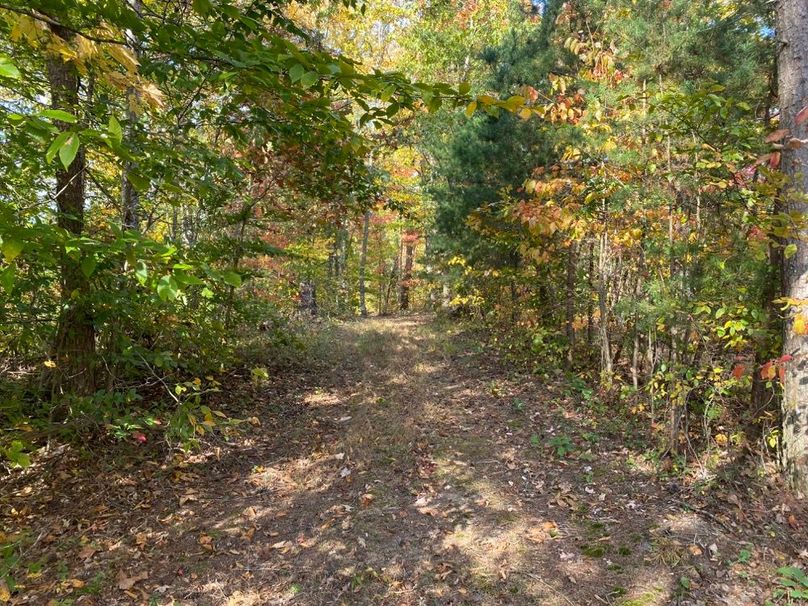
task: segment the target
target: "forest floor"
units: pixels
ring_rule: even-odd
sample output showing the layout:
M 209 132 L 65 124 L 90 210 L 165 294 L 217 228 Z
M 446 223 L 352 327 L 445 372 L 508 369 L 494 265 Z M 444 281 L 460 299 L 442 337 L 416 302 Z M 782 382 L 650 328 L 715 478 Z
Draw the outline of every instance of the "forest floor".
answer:
M 29 469 L 0 481 L 0 529 L 17 540 L 17 548 L 0 553 L 18 583 L 11 596 L 0 591 L 0 603 L 65 605 L 172 604 L 176 606 L 455 605 L 760 605 L 772 596 L 779 566 L 808 563 L 805 509 L 774 485 L 744 477 L 712 483 L 698 491 L 689 481 L 659 476 L 645 455 L 642 426 L 600 407 L 558 372 L 542 378 L 510 366 L 462 331 L 437 327 L 430 318 L 416 316 L 324 325 L 318 345 L 295 368 L 274 374 L 260 386 L 244 377 L 223 388 L 214 407 L 254 418 L 238 436 L 194 454 L 156 457 L 157 446 L 130 444 L 92 453 L 59 447 Z

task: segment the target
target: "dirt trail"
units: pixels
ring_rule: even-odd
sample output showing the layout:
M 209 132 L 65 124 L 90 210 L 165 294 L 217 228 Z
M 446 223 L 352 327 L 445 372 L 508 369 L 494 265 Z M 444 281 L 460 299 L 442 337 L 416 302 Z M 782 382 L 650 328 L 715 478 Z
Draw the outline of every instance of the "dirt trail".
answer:
M 659 482 L 634 448 L 636 430 L 598 407 L 587 391 L 562 379 L 543 380 L 512 370 L 471 340 L 438 330 L 426 319 L 417 317 L 360 321 L 326 329 L 320 354 L 300 372 L 272 377 L 268 385 L 222 394 L 237 400 L 261 422 L 235 441 L 180 461 L 159 465 L 146 459 L 122 468 L 116 462 L 66 459 L 49 482 L 17 481 L 3 498 L 4 526 L 20 525 L 33 540 L 22 560 L 40 563 L 22 582 L 15 604 L 159 604 L 218 606 L 301 605 L 568 605 L 761 604 L 771 592 L 771 568 L 785 564 L 793 551 L 773 515 L 725 491 L 700 501 L 674 482 Z

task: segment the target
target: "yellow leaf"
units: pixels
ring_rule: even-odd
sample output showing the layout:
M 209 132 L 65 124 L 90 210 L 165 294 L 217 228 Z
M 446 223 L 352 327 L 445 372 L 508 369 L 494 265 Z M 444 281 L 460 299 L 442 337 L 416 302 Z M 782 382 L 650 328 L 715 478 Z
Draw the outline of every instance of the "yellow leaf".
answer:
M 75 47 L 78 58 L 84 60 L 91 58 L 97 53 L 97 45 L 92 41 L 82 36 L 77 36 L 75 39 Z
M 14 21 L 9 36 L 12 42 L 18 42 L 25 38 L 31 46 L 36 47 L 40 39 L 40 27 L 37 21 L 30 17 L 26 16 L 18 16 Z
M 155 108 L 161 109 L 164 105 L 163 98 L 163 93 L 154 83 L 146 81 L 142 81 L 138 87 L 138 91 L 148 104 Z
M 806 321 L 806 316 L 802 313 L 798 313 L 795 317 L 793 323 L 793 330 L 795 334 L 799 335 L 803 335 L 808 334 L 808 324 Z
M 124 47 L 117 45 L 109 45 L 106 49 L 109 54 L 129 73 L 136 73 L 139 63 L 132 52 Z
M 478 105 L 477 101 L 472 101 L 467 107 L 465 111 L 466 116 L 470 118 L 474 113 L 476 110 Z
M 8 587 L 6 583 L 3 579 L 0 579 L 0 603 L 6 603 L 10 602 L 11 594 Z

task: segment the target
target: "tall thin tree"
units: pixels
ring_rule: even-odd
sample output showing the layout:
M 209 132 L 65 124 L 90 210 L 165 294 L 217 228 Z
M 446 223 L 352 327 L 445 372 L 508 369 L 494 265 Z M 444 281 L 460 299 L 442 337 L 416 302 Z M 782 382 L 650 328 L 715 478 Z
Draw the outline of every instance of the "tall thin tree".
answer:
M 808 104 L 808 4 L 803 0 L 779 0 L 776 7 L 777 29 L 779 107 L 781 113 L 780 128 L 788 130 L 788 139 L 804 139 L 808 135 L 804 109 Z M 808 336 L 795 329 L 794 316 L 805 312 L 796 304 L 795 314 L 786 320 L 784 332 L 784 354 L 791 357 L 786 364 L 782 405 L 783 420 L 782 461 L 786 473 L 793 488 L 808 494 Z M 784 210 L 792 216 L 808 217 L 808 147 L 801 145 L 786 145 L 782 153 L 781 165 L 787 179 L 782 195 Z M 789 242 L 797 248 L 794 254 L 784 261 L 784 291 L 786 297 L 795 301 L 808 301 L 808 230 L 803 223 L 797 227 Z

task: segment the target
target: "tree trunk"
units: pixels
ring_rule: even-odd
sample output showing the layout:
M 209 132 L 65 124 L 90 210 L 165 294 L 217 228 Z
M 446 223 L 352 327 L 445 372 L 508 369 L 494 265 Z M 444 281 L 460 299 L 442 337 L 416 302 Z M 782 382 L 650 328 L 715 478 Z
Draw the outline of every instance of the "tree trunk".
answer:
M 414 256 L 414 248 L 415 234 L 411 232 L 407 232 L 404 236 L 404 254 L 403 267 L 400 285 L 400 309 L 405 311 L 410 309 L 410 287 L 412 279 L 412 275 Z
M 366 211 L 363 218 L 363 228 L 361 250 L 359 264 L 359 295 L 360 313 L 363 318 L 368 316 L 366 301 L 366 285 L 365 280 L 367 257 L 370 219 L 371 215 L 371 211 Z
M 591 294 L 594 289 L 593 281 L 594 279 L 594 241 L 590 241 L 588 251 L 588 264 L 587 281 L 588 285 L 587 292 L 587 326 L 586 333 L 587 345 L 590 349 L 593 343 L 594 323 L 593 316 L 594 312 L 593 307 L 593 300 Z
M 61 309 L 53 350 L 53 355 L 56 366 L 52 375 L 51 385 L 54 395 L 65 393 L 87 395 L 95 390 L 94 360 L 95 356 L 95 330 L 89 297 L 89 283 L 80 267 L 80 261 L 61 254 Z M 65 169 L 57 160 L 56 187 L 57 225 L 73 236 L 81 236 L 84 227 L 85 157 L 83 149 L 79 149 L 72 163 Z M 64 61 L 58 54 L 48 58 L 47 68 L 53 108 L 67 111 L 75 115 L 79 114 L 79 97 L 80 77 L 75 65 Z M 55 25 L 52 29 L 54 34 L 67 40 L 72 34 Z M 69 124 L 59 123 L 61 130 L 70 129 Z
M 794 315 L 786 319 L 784 330 L 784 354 L 793 357 L 786 363 L 783 390 L 782 411 L 783 415 L 782 462 L 786 474 L 793 488 L 802 493 L 808 493 L 808 336 L 794 332 Z M 808 4 L 803 0 L 780 0 L 777 4 L 777 31 L 779 104 L 781 112 L 780 127 L 789 130 L 788 138 L 804 139 L 808 134 L 805 122 L 797 124 L 796 116 L 808 103 Z M 805 215 L 808 210 L 808 146 L 800 146 L 793 149 L 787 145 L 782 152 L 782 169 L 788 180 L 782 195 L 786 212 Z M 808 231 L 803 227 L 801 233 L 791 234 L 790 243 L 797 246 L 796 253 L 784 262 L 784 294 L 788 299 L 808 300 L 808 246 L 805 241 Z M 795 314 L 807 313 L 796 304 Z
M 315 318 L 318 312 L 316 293 L 316 287 L 313 281 L 307 278 L 300 282 L 299 289 L 299 306 L 300 310 Z
M 574 326 L 575 310 L 575 293 L 577 266 L 577 242 L 571 242 L 567 251 L 566 276 L 566 299 L 565 303 L 566 319 L 566 334 L 568 343 L 567 356 L 568 363 L 573 363 L 573 351 L 575 344 L 575 330 Z
M 127 177 L 137 165 L 128 159 L 124 164 L 121 179 L 122 224 L 124 229 L 139 231 L 140 227 L 140 200 L 139 193 Z M 127 108 L 126 115 L 127 123 L 126 140 L 131 145 L 136 136 L 136 126 L 138 119 L 134 106 L 139 102 L 139 95 L 135 87 L 131 86 L 127 89 L 126 96 Z M 132 7 L 138 17 L 142 16 L 142 0 L 133 0 Z M 131 49 L 135 58 L 139 60 L 139 49 L 137 44 L 132 44 Z
M 606 387 L 610 386 L 613 372 L 612 355 L 608 327 L 608 235 L 606 231 L 600 236 L 599 265 L 599 276 L 597 288 L 598 292 L 598 302 L 600 315 L 599 322 L 599 329 L 601 353 L 601 381 Z

